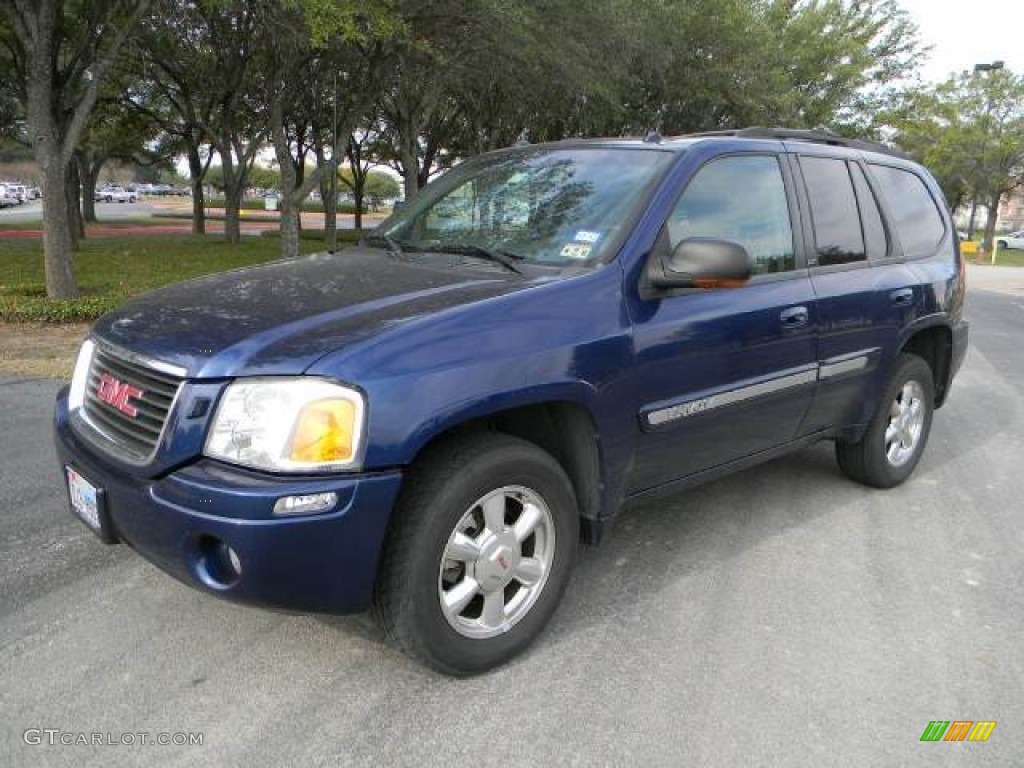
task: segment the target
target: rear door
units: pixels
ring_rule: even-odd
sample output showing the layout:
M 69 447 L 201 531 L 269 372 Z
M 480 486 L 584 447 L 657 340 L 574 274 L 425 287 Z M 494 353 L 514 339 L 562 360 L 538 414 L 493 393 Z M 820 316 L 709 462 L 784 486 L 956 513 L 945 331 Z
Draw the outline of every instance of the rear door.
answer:
M 814 401 L 802 431 L 809 433 L 829 428 L 864 423 L 873 415 L 882 380 L 895 352 L 894 346 L 901 329 L 914 319 L 922 302 L 922 291 L 915 273 L 905 264 L 900 243 L 884 217 L 876 187 L 856 152 L 841 156 L 816 154 L 812 148 L 802 149 L 794 159 L 794 169 L 803 182 L 806 242 L 819 316 L 819 338 L 820 380 Z
M 710 159 L 691 177 L 664 225 L 656 248 L 670 250 L 687 237 L 714 237 L 743 244 L 755 261 L 755 276 L 743 287 L 706 290 L 690 289 L 662 293 L 639 290 L 632 311 L 640 432 L 628 492 L 638 492 L 764 451 L 792 440 L 809 406 L 817 374 L 814 295 L 807 271 L 799 261 L 794 235 L 798 220 L 791 175 L 779 154 L 767 152 L 729 154 Z

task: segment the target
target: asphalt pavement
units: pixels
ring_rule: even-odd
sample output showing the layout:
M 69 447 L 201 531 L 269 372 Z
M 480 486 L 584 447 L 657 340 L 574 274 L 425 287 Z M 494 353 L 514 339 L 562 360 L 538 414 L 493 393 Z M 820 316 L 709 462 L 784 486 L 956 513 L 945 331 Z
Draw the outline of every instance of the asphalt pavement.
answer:
M 1024 760 L 1024 295 L 974 289 L 968 294 L 973 344 L 948 405 L 937 414 L 927 453 L 911 482 L 886 493 L 855 486 L 837 473 L 830 446 L 818 446 L 704 487 L 625 513 L 602 547 L 585 549 L 554 624 L 525 656 L 483 677 L 455 681 L 427 671 L 391 649 L 367 617 L 286 616 L 228 604 L 180 585 L 123 547 L 105 547 L 67 512 L 50 438 L 50 413 L 57 382 L 0 378 L 0 766 L 44 765 L 419 766 L 491 765 L 668 766 L 1014 766 Z M 991 720 L 999 723 L 986 743 L 920 742 L 931 720 Z M 150 744 L 162 733 L 171 741 L 201 734 L 202 744 Z

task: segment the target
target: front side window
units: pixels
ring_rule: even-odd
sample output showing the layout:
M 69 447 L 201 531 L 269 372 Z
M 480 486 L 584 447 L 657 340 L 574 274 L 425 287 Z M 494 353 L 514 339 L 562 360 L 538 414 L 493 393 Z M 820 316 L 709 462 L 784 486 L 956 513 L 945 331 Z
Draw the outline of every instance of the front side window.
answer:
M 470 253 L 485 249 L 522 263 L 567 266 L 593 264 L 610 257 L 613 244 L 626 234 L 648 194 L 677 155 L 657 150 L 597 147 L 529 148 L 473 159 L 457 167 L 422 191 L 410 204 L 381 225 L 370 239 L 383 238 L 405 251 L 425 253 Z
M 781 272 L 796 269 L 792 230 L 784 182 L 778 160 L 772 155 L 737 155 L 724 157 L 710 162 L 698 171 L 681 196 L 667 223 L 670 244 L 673 249 L 685 239 L 693 237 L 715 238 L 734 242 L 745 247 L 754 262 L 753 275 Z

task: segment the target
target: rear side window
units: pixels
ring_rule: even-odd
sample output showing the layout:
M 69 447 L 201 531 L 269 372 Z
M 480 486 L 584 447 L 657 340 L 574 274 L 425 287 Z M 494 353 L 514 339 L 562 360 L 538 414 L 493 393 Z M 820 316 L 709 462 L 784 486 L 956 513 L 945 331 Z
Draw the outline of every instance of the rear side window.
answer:
M 934 253 L 945 232 L 943 220 L 936 203 L 922 179 L 912 172 L 894 167 L 871 164 L 871 172 L 878 181 L 883 198 L 893 218 L 893 222 L 905 255 L 909 258 L 927 256 Z
M 818 261 L 818 265 L 824 266 L 863 261 L 867 256 L 854 188 L 846 162 L 840 159 L 809 157 L 800 157 L 800 164 L 809 196 Z
M 671 247 L 675 248 L 682 240 L 692 237 L 710 237 L 732 241 L 744 246 L 754 262 L 753 275 L 795 270 L 795 257 L 787 196 L 779 163 L 773 155 L 739 155 L 724 157 L 710 162 L 698 171 L 681 196 L 667 223 Z

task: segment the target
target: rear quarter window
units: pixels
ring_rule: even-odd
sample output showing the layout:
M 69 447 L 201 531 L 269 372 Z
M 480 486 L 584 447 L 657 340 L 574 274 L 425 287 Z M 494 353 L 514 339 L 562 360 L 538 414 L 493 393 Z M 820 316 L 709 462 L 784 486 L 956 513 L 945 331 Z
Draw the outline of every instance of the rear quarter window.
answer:
M 937 204 L 922 179 L 914 173 L 904 169 L 874 164 L 869 164 L 872 174 L 878 182 L 882 196 L 893 219 L 893 224 L 899 237 L 905 256 L 911 258 L 928 256 L 934 254 L 945 233 L 945 226 Z

